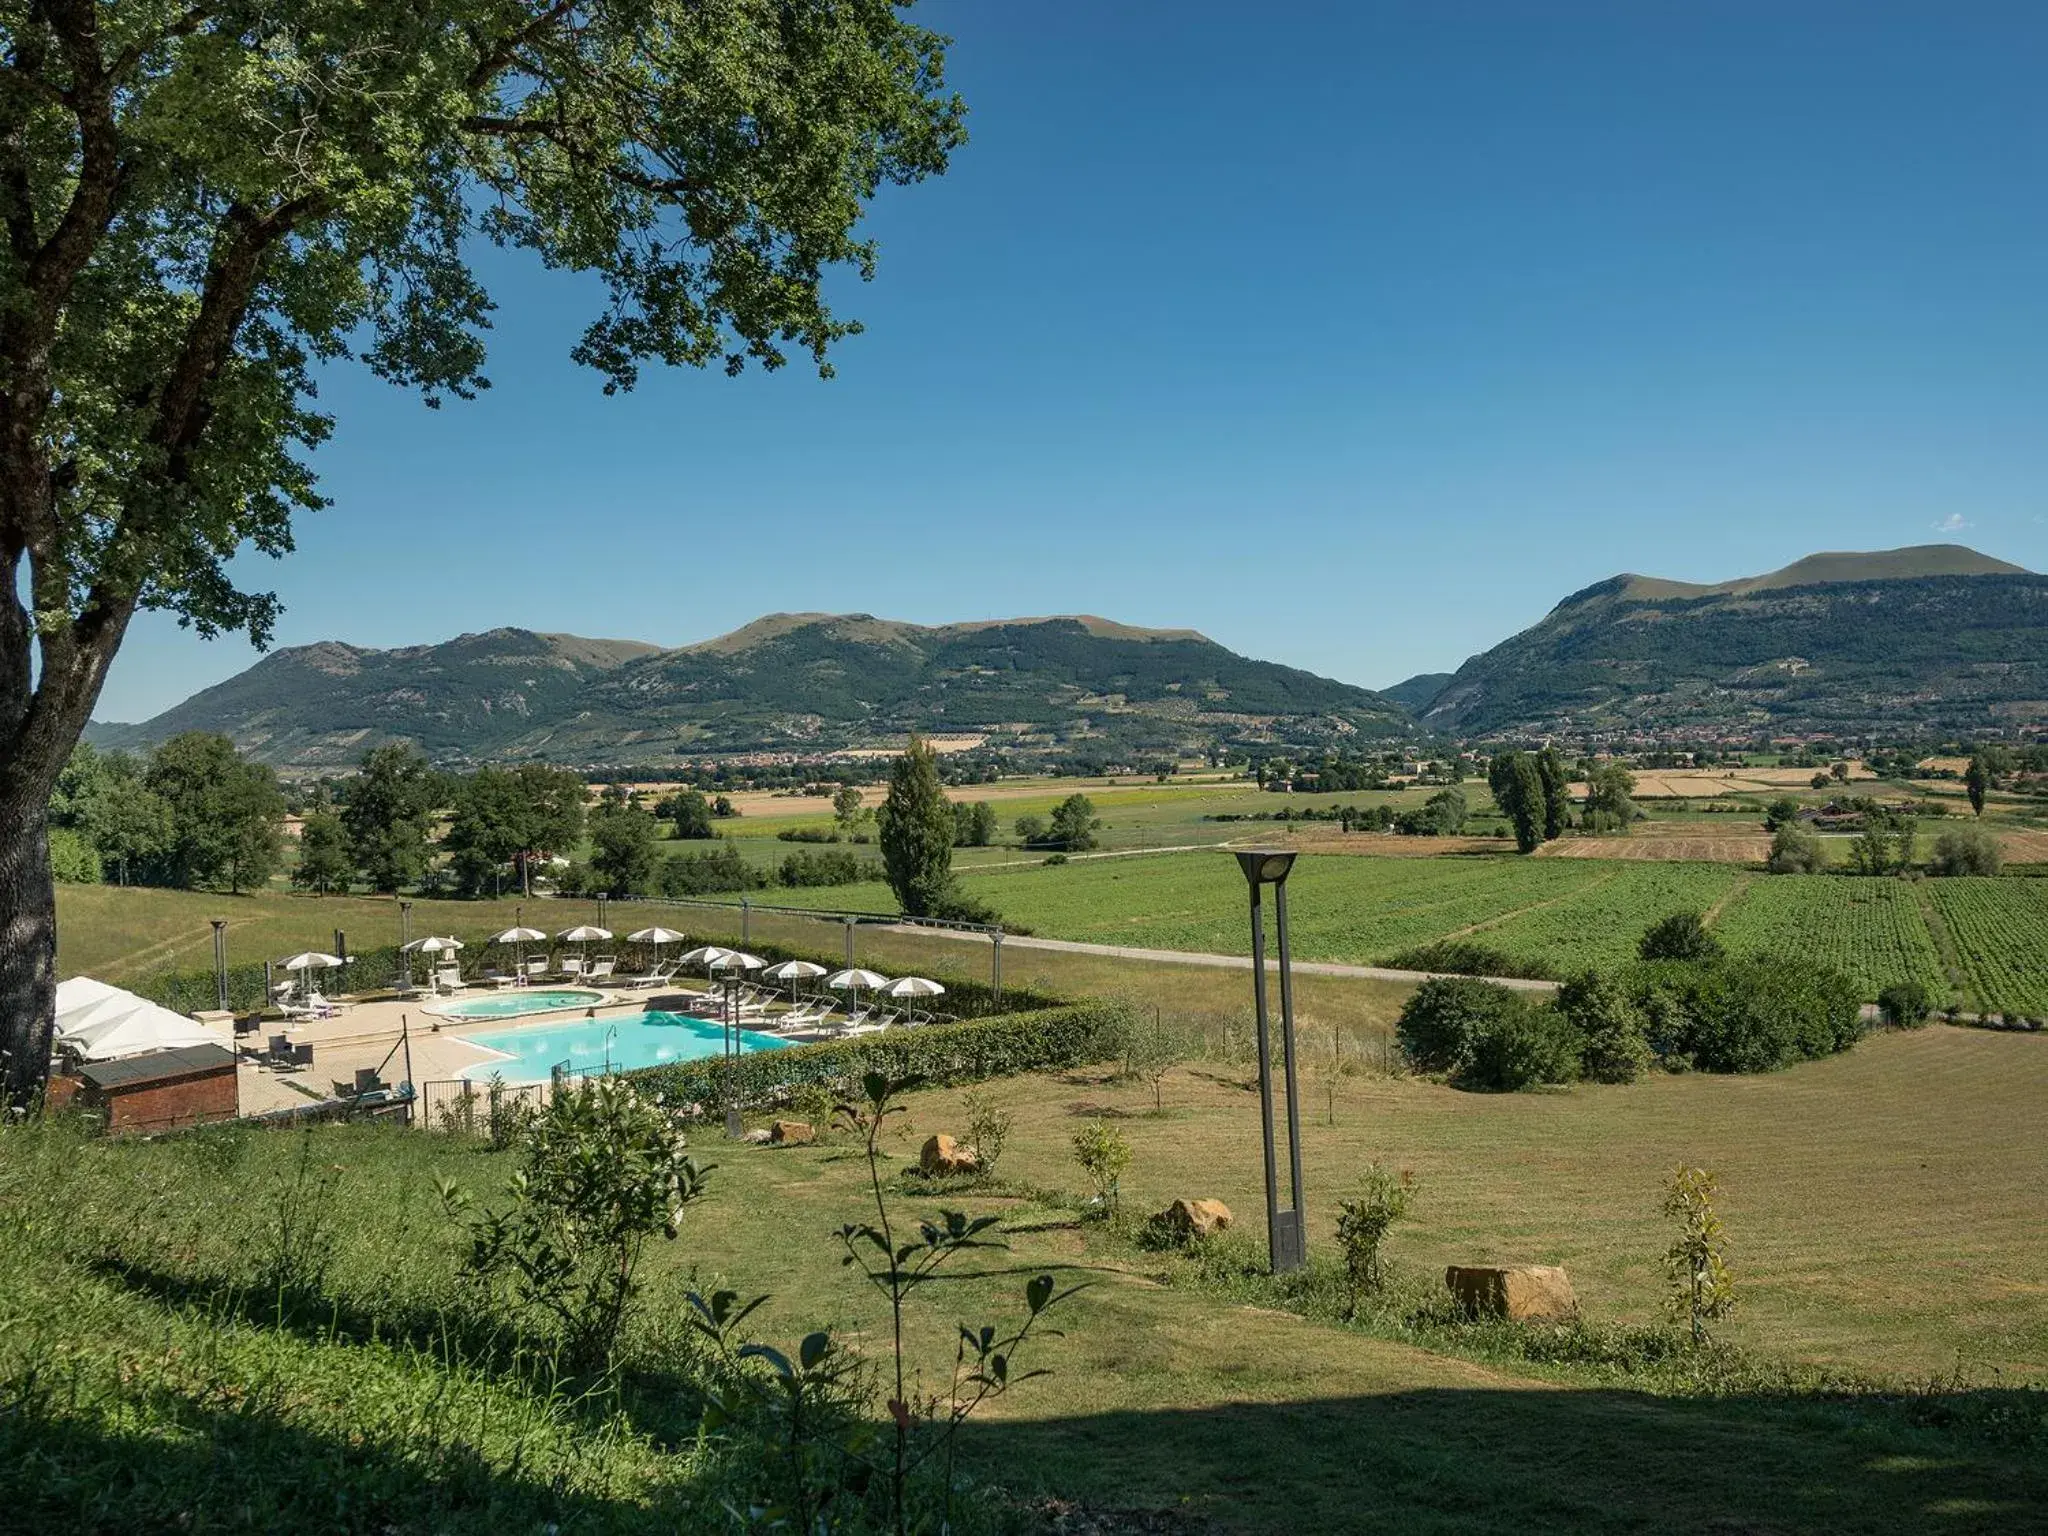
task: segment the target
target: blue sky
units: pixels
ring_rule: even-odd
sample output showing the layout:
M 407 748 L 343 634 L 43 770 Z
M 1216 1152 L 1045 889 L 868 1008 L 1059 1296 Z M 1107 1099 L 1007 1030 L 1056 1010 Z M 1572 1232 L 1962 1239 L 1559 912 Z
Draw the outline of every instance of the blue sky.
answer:
M 863 611 L 924 622 L 1079 610 L 1204 632 L 1237 649 L 1373 686 L 1456 663 L 1534 621 L 1564 593 L 1623 569 L 1707 581 L 1776 567 L 1810 551 L 1958 540 L 2040 570 L 2048 555 L 2048 5 L 1868 0 L 1717 0 L 1713 5 L 1446 0 L 1285 5 L 957 1 L 915 13 L 956 39 L 950 72 L 971 106 L 971 139 L 943 180 L 887 196 L 871 222 L 883 249 L 877 281 L 839 285 L 839 304 L 869 327 L 838 354 L 838 377 L 650 373 L 634 396 L 610 399 L 566 358 L 592 297 L 578 281 L 495 256 L 494 391 L 438 411 L 348 370 L 323 387 L 341 426 L 317 460 L 334 507 L 303 522 L 294 557 L 238 561 L 239 576 L 286 599 L 278 643 L 417 644 L 503 624 L 687 644 L 776 609 Z M 98 716 L 141 719 L 255 659 L 244 639 L 207 643 L 146 615 L 113 670 Z

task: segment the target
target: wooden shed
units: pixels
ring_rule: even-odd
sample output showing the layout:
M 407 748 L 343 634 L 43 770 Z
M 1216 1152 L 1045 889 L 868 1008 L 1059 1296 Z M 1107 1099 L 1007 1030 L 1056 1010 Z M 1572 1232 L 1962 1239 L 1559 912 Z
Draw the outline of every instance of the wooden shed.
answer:
M 81 1081 L 74 1102 L 104 1114 L 109 1133 L 146 1133 L 235 1118 L 240 1111 L 235 1053 L 219 1045 L 192 1045 L 103 1061 L 83 1063 L 73 1073 Z

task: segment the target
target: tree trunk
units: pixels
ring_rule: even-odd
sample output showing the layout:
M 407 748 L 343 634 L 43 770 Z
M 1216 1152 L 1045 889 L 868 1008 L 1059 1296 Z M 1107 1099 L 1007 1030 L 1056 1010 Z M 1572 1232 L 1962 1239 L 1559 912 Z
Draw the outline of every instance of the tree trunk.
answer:
M 54 887 L 49 861 L 45 798 L 0 802 L 0 1059 L 0 1083 L 6 1107 L 22 1111 L 36 1103 L 46 1083 L 54 1023 L 56 926 Z

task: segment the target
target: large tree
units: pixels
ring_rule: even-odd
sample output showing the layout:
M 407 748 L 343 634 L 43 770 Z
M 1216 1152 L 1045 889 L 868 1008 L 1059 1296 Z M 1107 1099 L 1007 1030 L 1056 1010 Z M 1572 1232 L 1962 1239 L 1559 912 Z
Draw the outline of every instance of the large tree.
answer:
M 145 783 L 168 809 L 170 835 L 162 854 L 167 883 L 184 888 L 226 885 L 231 892 L 262 886 L 282 861 L 285 802 L 272 769 L 240 758 L 226 736 L 193 730 L 174 737 L 160 745 L 152 755 Z
M 167 609 L 206 635 L 241 630 L 266 643 L 277 601 L 234 585 L 226 562 L 240 548 L 287 553 L 293 513 L 322 505 L 306 455 L 332 428 L 312 402 L 316 370 L 352 359 L 435 403 L 485 388 L 483 336 L 492 307 L 471 259 L 489 241 L 594 278 L 597 314 L 574 349 L 611 391 L 632 386 L 643 363 L 777 367 L 798 350 L 826 372 L 829 347 L 856 328 L 826 305 L 821 285 L 835 266 L 869 275 L 875 252 L 855 227 L 879 187 L 939 173 L 962 136 L 963 107 L 944 90 L 943 40 L 906 22 L 892 0 L 415 0 L 0 0 L 0 1012 L 7 1098 L 25 1104 L 43 1082 L 53 1014 L 55 923 L 44 807 L 136 610 Z
M 423 754 L 411 746 L 394 744 L 371 749 L 362 760 L 360 772 L 343 786 L 345 798 L 340 813 L 349 860 L 373 890 L 390 894 L 420 881 L 429 865 L 431 819 L 445 788 Z
M 887 879 L 904 913 L 913 916 L 931 915 L 945 903 L 952 885 L 951 862 L 955 818 L 940 783 L 933 749 L 923 740 L 914 736 L 892 768 L 886 798 L 878 811 L 879 839 Z

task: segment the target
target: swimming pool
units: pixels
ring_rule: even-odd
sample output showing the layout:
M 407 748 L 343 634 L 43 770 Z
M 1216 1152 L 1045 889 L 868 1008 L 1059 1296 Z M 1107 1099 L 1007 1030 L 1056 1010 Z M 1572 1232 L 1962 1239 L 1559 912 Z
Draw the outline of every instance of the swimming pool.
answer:
M 592 1006 L 610 1001 L 605 993 L 586 988 L 528 988 L 503 991 L 430 1005 L 424 1011 L 449 1019 L 464 1020 L 497 1020 Z
M 627 1070 L 716 1056 L 723 1050 L 722 1029 L 717 1021 L 652 1011 L 608 1019 L 585 1019 L 473 1034 L 461 1037 L 510 1059 L 494 1059 L 465 1069 L 463 1077 L 482 1082 L 496 1073 L 509 1082 L 546 1081 L 552 1068 L 566 1061 L 575 1069 L 600 1068 L 608 1061 L 616 1069 Z M 789 1041 L 743 1029 L 738 1032 L 740 1050 L 752 1052 L 785 1048 Z

